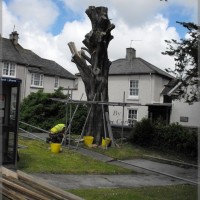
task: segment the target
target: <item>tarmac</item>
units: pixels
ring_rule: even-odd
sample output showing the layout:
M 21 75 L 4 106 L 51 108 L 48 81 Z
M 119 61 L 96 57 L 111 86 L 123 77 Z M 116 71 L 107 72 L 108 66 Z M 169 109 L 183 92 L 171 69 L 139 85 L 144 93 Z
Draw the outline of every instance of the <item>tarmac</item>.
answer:
M 175 166 L 170 164 L 157 162 L 151 160 L 143 159 L 122 160 L 124 161 L 114 160 L 110 157 L 101 154 L 88 149 L 78 147 L 77 151 L 82 154 L 109 164 L 111 164 L 134 170 L 136 173 L 132 174 L 122 175 L 77 175 L 55 174 L 32 174 L 32 175 L 45 180 L 45 181 L 62 189 L 67 189 L 90 188 L 130 188 L 134 187 L 155 186 L 161 186 L 183 184 L 190 184 L 197 185 L 198 179 L 198 172 L 197 168 L 191 167 L 185 167 Z

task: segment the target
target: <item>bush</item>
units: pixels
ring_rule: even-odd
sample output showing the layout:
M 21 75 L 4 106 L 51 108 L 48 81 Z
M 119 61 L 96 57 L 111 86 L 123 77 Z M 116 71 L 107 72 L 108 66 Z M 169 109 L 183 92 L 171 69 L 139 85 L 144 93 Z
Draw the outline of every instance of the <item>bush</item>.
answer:
M 32 93 L 25 98 L 21 104 L 20 109 L 20 120 L 31 125 L 41 128 L 48 131 L 51 128 L 55 125 L 59 123 L 63 123 L 66 124 L 66 112 L 68 109 L 67 123 L 69 124 L 70 117 L 69 114 L 70 106 L 68 103 L 67 105 L 63 103 L 56 101 L 51 100 L 51 98 L 56 98 L 67 99 L 68 97 L 69 96 L 63 94 L 62 92 L 62 88 L 57 89 L 54 93 L 45 93 L 41 90 L 35 93 Z M 74 118 L 71 129 L 72 133 L 81 133 L 81 131 L 83 124 L 84 124 L 87 112 L 87 108 L 84 106 L 79 106 Z M 25 130 L 34 131 L 39 131 L 37 130 L 24 125 L 20 124 L 20 127 L 27 129 Z M 71 105 L 72 109 L 72 115 L 74 111 L 76 106 L 73 104 Z
M 142 146 L 149 146 L 162 150 L 170 151 L 172 150 L 181 153 L 189 155 L 195 157 L 197 157 L 197 150 L 198 146 L 197 141 L 197 132 L 193 131 L 194 132 L 189 132 L 189 130 L 185 128 L 181 125 L 177 123 L 173 123 L 168 125 L 163 124 L 165 123 L 160 122 L 150 123 L 152 122 L 148 119 L 143 119 L 139 122 L 137 122 L 133 130 L 133 143 L 135 143 Z
M 144 146 L 149 146 L 151 145 L 153 140 L 152 137 L 153 139 L 153 134 L 154 130 L 153 125 L 150 120 L 143 118 L 140 122 L 136 122 L 136 123 L 133 129 L 133 141 L 138 144 Z

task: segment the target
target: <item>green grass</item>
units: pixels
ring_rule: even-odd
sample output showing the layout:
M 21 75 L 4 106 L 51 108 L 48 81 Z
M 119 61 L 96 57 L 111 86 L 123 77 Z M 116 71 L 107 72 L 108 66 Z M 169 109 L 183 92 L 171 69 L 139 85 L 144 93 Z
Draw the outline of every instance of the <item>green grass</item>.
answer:
M 20 139 L 18 144 L 22 145 L 27 146 L 27 148 L 19 150 L 20 161 L 18 163 L 18 169 L 24 171 L 28 173 L 46 173 L 69 174 L 116 174 L 133 173 L 133 171 L 126 169 L 113 165 L 92 159 L 88 157 L 82 155 L 74 151 L 67 149 L 63 149 L 63 152 L 57 154 L 51 153 L 50 148 L 49 150 L 50 145 L 43 142 L 34 140 L 26 139 Z
M 125 189 L 127 188 L 119 189 L 86 189 L 72 190 L 68 190 L 68 191 L 81 197 L 87 200 L 94 200 L 92 199 L 99 200 L 197 200 L 197 186 L 187 185 L 174 185 L 176 186 L 172 186 L 150 187 L 145 187 L 137 188 Z
M 106 149 L 98 148 L 94 148 L 93 150 L 106 155 L 111 157 L 115 159 L 130 159 L 135 158 L 142 157 L 143 153 L 143 151 L 141 149 L 134 147 L 130 144 L 126 144 L 126 145 L 119 147 L 113 148 L 109 147 Z
M 18 169 L 24 171 L 28 173 L 43 173 L 66 174 L 114 174 L 133 173 L 133 171 L 129 170 L 106 163 L 98 161 L 82 155 L 75 151 L 67 149 L 64 149 L 62 153 L 57 154 L 51 153 L 50 148 L 49 150 L 50 145 L 43 142 L 27 139 L 20 139 L 19 144 L 28 147 L 25 149 L 19 149 L 20 160 L 18 164 Z M 133 200 L 197 200 L 197 186 L 187 185 L 173 185 L 175 186 L 151 187 L 107 189 L 98 188 L 92 189 L 87 189 L 67 190 L 70 192 L 82 197 L 87 200 Z M 126 144 L 119 148 L 109 148 L 105 150 L 98 148 L 92 150 L 94 150 L 107 155 L 114 158 L 119 159 L 125 159 L 142 157 L 145 154 L 149 154 L 157 156 L 162 155 L 162 154 L 152 151 L 138 147 L 135 147 L 130 144 Z
M 117 148 L 118 147 L 113 148 L 109 147 L 106 149 L 98 148 L 94 148 L 93 150 L 98 152 L 109 156 L 115 159 L 119 159 L 121 160 L 128 159 L 141 158 L 145 155 L 148 155 L 162 158 L 169 159 L 177 161 L 181 161 L 186 162 L 193 164 L 197 164 L 197 160 L 193 159 L 195 158 L 190 158 L 184 155 L 172 152 L 159 151 L 154 149 L 149 148 L 145 148 L 141 147 L 128 143 L 126 143 Z

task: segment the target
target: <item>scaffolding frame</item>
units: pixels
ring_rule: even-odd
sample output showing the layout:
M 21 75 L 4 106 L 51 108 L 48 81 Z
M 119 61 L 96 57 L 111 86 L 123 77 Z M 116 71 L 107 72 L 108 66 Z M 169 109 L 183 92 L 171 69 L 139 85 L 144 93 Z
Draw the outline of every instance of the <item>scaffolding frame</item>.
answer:
M 123 97 L 123 102 L 113 102 L 103 101 L 102 97 L 101 96 L 101 101 L 95 101 L 96 95 L 94 97 L 93 101 L 91 101 L 81 100 L 83 96 L 83 93 L 82 95 L 80 99 L 80 100 L 67 99 L 51 98 L 54 101 L 58 101 L 67 104 L 69 104 L 71 109 L 71 104 L 77 104 L 77 105 L 74 112 L 72 116 L 70 115 L 69 125 L 68 125 L 66 130 L 61 144 L 63 144 L 64 141 L 66 137 L 68 131 L 69 129 L 69 141 L 70 139 L 71 129 L 71 125 L 76 112 L 80 104 L 91 105 L 87 115 L 86 120 L 84 125 L 79 139 L 77 145 L 76 150 L 84 134 L 86 124 L 88 119 L 93 105 L 102 105 L 102 112 L 104 112 L 104 105 L 113 106 L 118 106 L 122 107 L 122 122 L 121 141 L 121 145 L 123 144 L 124 130 L 124 111 L 125 107 L 136 106 L 146 106 L 146 105 L 139 103 L 131 103 L 125 102 L 125 92 L 124 90 Z M 103 120 L 105 120 L 105 113 L 103 113 Z M 70 145 L 70 141 L 68 144 L 68 148 Z M 66 112 L 66 117 L 67 115 L 67 110 Z M 68 88 L 68 94 L 70 89 L 69 90 Z M 105 126 L 104 124 L 104 128 L 105 130 Z M 106 117 L 109 118 L 109 116 Z M 106 121 L 102 122 L 105 123 L 105 122 Z M 108 122 L 109 124 L 109 119 Z M 106 132 L 105 135 L 106 137 Z M 71 92 L 72 94 L 72 91 Z M 70 112 L 71 114 L 71 111 Z M 66 122 L 67 124 L 67 121 Z

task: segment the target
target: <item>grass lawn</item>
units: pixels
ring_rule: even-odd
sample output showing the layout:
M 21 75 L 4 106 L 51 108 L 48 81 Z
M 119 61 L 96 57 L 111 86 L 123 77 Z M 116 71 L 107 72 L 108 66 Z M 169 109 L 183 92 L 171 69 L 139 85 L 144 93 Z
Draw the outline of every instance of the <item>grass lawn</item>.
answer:
M 134 173 L 133 171 L 112 165 L 108 163 L 101 162 L 82 155 L 75 151 L 64 149 L 62 153 L 57 154 L 51 153 L 50 148 L 49 150 L 50 145 L 43 142 L 29 139 L 21 139 L 20 137 L 19 144 L 28 147 L 24 149 L 19 149 L 20 160 L 18 164 L 18 169 L 24 171 L 28 173 L 37 173 L 72 174 L 123 174 Z M 108 189 L 96 188 L 98 189 L 89 189 L 67 190 L 70 192 L 82 197 L 87 200 L 157 200 L 197 200 L 197 186 L 189 185 L 175 185 L 173 186 L 151 187 L 130 188 Z M 125 159 L 132 158 L 141 157 L 145 154 L 149 154 L 157 156 L 159 155 L 162 156 L 160 153 L 156 153 L 140 148 L 127 144 L 120 148 L 109 148 L 105 150 L 98 148 L 93 150 L 109 155 L 111 157 L 118 159 Z
M 141 158 L 145 155 L 148 155 L 172 160 L 185 162 L 193 164 L 197 164 L 197 160 L 195 158 L 191 158 L 184 155 L 172 152 L 167 152 L 155 150 L 153 149 L 140 147 L 129 143 L 127 143 L 125 144 L 119 146 L 121 147 L 117 148 L 110 148 L 110 147 L 106 149 L 98 148 L 94 148 L 94 151 L 107 155 L 113 158 L 122 160 L 127 159 Z
M 49 150 L 50 145 L 43 142 L 29 139 L 20 139 L 18 144 L 22 145 L 27 146 L 27 148 L 19 150 L 20 161 L 18 163 L 18 169 L 24 171 L 28 173 L 46 173 L 69 174 L 116 174 L 133 173 L 133 171 L 126 169 L 113 165 L 92 159 L 88 157 L 82 155 L 74 151 L 66 149 L 63 149 L 63 152 L 57 154 L 51 153 L 50 148 Z
M 127 188 L 119 189 L 86 189 L 72 190 L 68 190 L 68 191 L 77 195 L 87 200 L 140 200 L 197 200 L 197 186 L 187 185 L 177 185 L 173 186 L 151 187 L 132 188 L 126 189 Z

